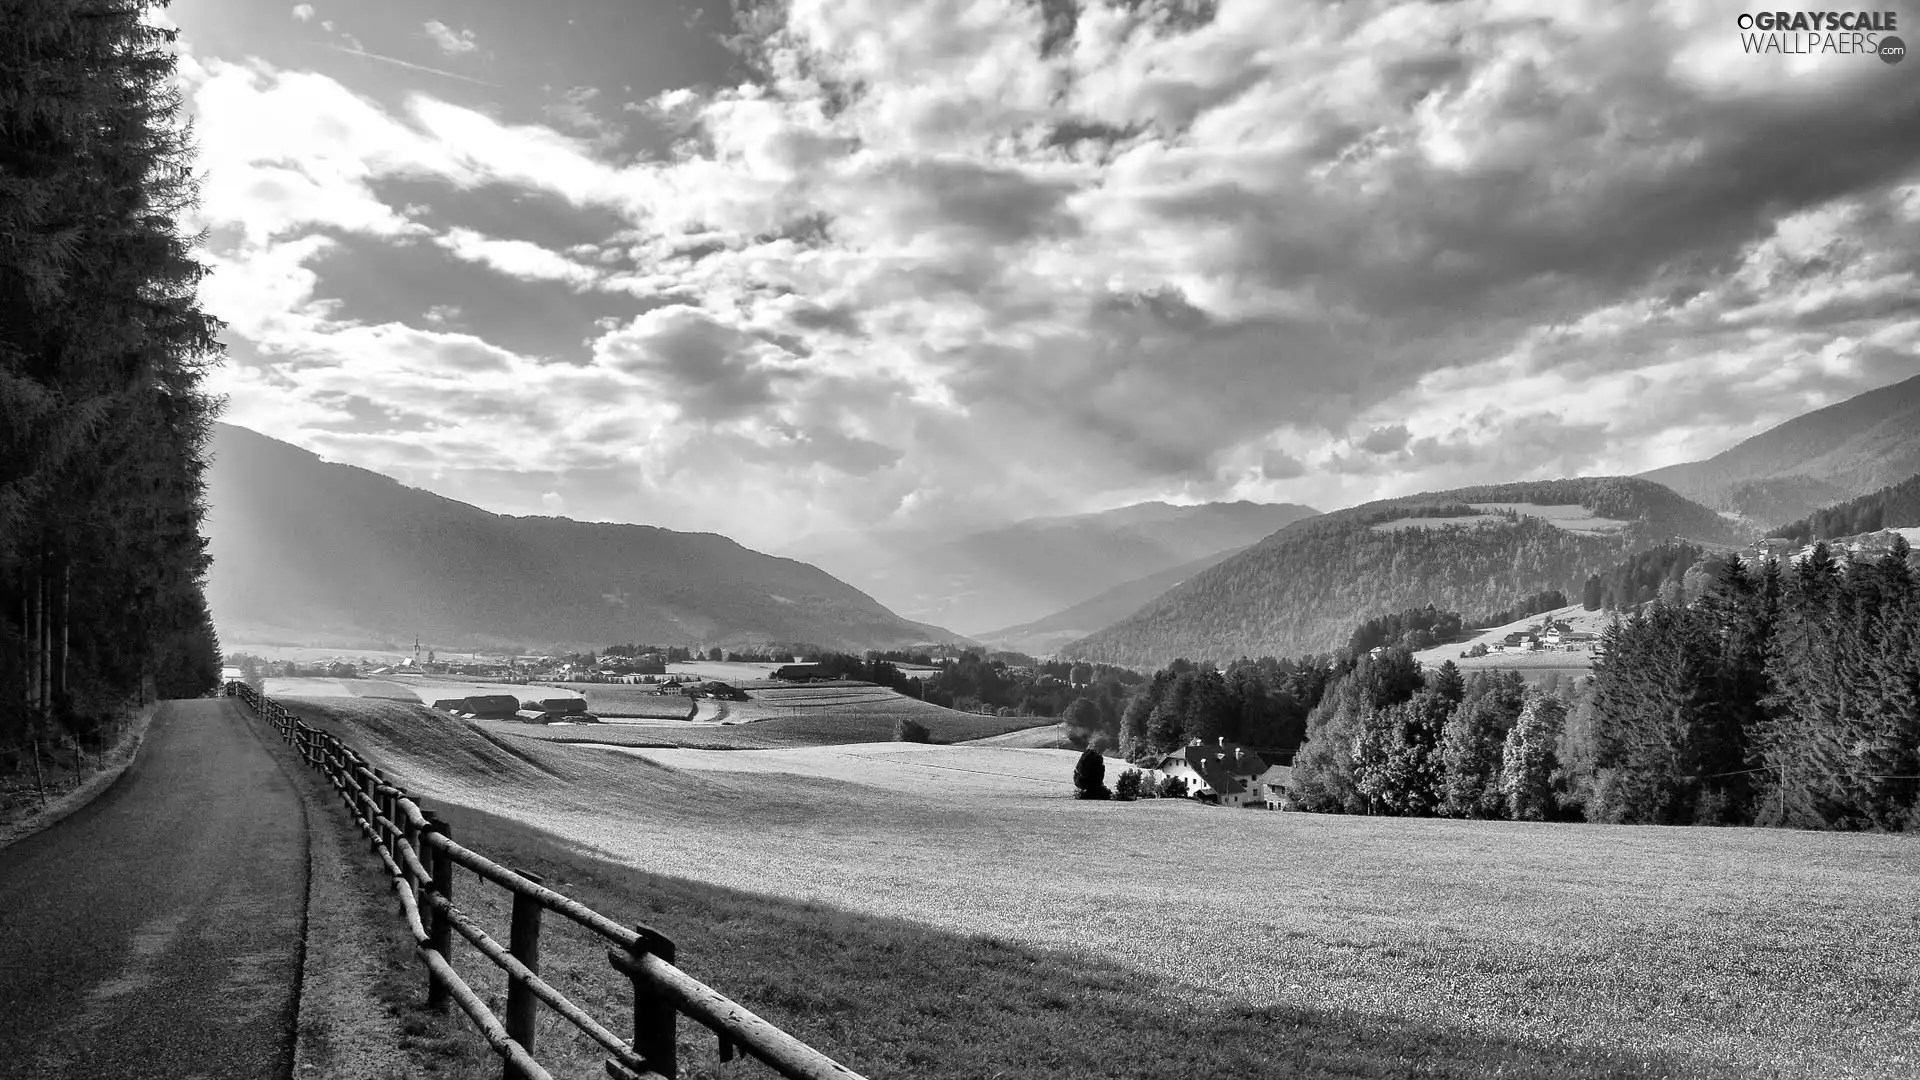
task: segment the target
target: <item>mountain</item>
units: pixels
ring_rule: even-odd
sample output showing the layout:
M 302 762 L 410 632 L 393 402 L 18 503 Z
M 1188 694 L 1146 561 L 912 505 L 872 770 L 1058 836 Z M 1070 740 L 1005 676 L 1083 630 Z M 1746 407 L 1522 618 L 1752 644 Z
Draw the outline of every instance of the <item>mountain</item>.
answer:
M 1447 610 L 1475 612 L 1499 609 L 1532 592 L 1558 588 L 1577 595 L 1589 575 L 1617 564 L 1623 556 L 1676 537 L 1724 547 L 1745 538 L 1723 517 L 1657 484 L 1636 478 L 1612 477 L 1532 482 L 1468 488 L 1379 501 L 1297 522 L 1184 581 L 1120 622 L 1065 647 L 1061 655 L 1138 667 L 1160 666 L 1178 657 L 1225 662 L 1240 656 L 1285 656 L 1337 648 L 1358 619 L 1430 603 Z
M 955 537 L 949 532 L 879 533 L 855 539 L 793 547 L 787 553 L 811 561 L 863 589 L 909 617 L 972 632 L 1037 620 L 1127 583 L 1251 543 L 1287 525 L 1318 513 L 1305 505 L 1240 502 L 1178 506 L 1152 501 L 1097 513 L 1035 519 Z
M 1197 560 L 1118 585 L 1078 604 L 1031 622 L 977 635 L 978 640 L 996 647 L 1037 656 L 1051 655 L 1070 643 L 1120 621 L 1188 578 L 1214 566 L 1245 549 L 1241 547 L 1214 553 Z
M 1920 375 L 1791 419 L 1707 460 L 1664 467 L 1640 475 L 1716 509 L 1728 510 L 1770 527 L 1801 518 L 1822 507 L 1875 490 L 1920 472 Z
M 416 635 L 442 646 L 527 644 L 597 648 L 620 642 L 722 645 L 803 642 L 854 650 L 955 639 L 942 629 L 904 620 L 865 594 L 809 564 L 752 551 L 722 536 L 637 525 L 583 523 L 562 518 L 502 516 L 418 489 L 363 469 L 325 462 L 304 450 L 242 428 L 218 424 L 212 450 L 207 527 L 213 563 L 207 593 L 219 632 L 227 642 L 334 639 L 405 641 Z

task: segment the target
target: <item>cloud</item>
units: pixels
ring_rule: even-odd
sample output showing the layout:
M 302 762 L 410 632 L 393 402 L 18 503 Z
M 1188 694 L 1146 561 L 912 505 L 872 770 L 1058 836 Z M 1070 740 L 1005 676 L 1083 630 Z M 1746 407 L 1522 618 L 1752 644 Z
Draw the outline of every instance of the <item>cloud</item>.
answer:
M 1396 453 L 1406 448 L 1411 437 L 1408 429 L 1403 423 L 1373 428 L 1357 445 L 1360 449 L 1374 455 L 1388 455 Z
M 1282 481 L 1294 479 L 1306 475 L 1308 467 L 1297 458 L 1282 450 L 1268 447 L 1261 455 L 1260 464 L 1260 474 L 1262 479 L 1269 481 Z
M 302 3 L 293 7 L 291 12 L 294 19 L 301 22 L 309 22 L 314 18 L 315 10 L 311 4 Z
M 680 407 L 690 419 L 730 420 L 775 401 L 781 384 L 795 379 L 796 373 L 775 363 L 778 350 L 757 338 L 717 321 L 703 311 L 682 305 L 669 305 L 645 313 L 595 342 L 596 361 L 609 368 L 635 378 L 653 394 Z
M 349 342 L 446 366 L 441 376 L 356 373 L 393 394 L 451 386 L 429 417 L 449 483 L 481 483 L 450 448 L 476 444 L 503 497 L 530 508 L 555 491 L 578 513 L 720 527 L 764 543 L 813 527 L 907 521 L 977 523 L 1165 495 L 1293 499 L 1327 507 L 1426 487 L 1579 471 L 1633 471 L 1714 452 L 1763 426 L 1911 372 L 1920 333 L 1920 147 L 1910 137 L 1920 86 L 1872 59 L 1745 57 L 1727 18 L 1694 5 L 1315 5 L 1229 0 L 1210 5 L 1095 5 L 1068 15 L 1022 2 L 793 3 L 755 14 L 742 45 L 745 79 L 640 91 L 645 100 L 602 109 L 592 82 L 488 111 L 425 93 L 379 102 L 315 74 L 209 61 L 192 94 L 211 176 L 203 215 L 242 245 L 209 284 L 265 354 L 281 395 L 320 385 L 292 356 L 337 357 Z M 455 344 L 457 316 L 420 317 L 425 340 L 353 323 L 322 300 L 340 232 L 490 268 L 501 291 L 462 305 L 551 305 L 555 283 L 632 305 L 601 325 L 582 318 L 588 365 L 543 364 L 533 352 Z M 524 192 L 612 226 L 586 244 L 497 221 L 449 219 L 434 188 Z M 510 379 L 552 395 L 500 414 L 519 434 L 510 455 L 481 434 Z M 567 486 L 597 469 L 621 476 L 620 496 Z M 394 205 L 375 194 L 397 180 L 427 189 Z M 626 138 L 662 149 L 644 159 L 613 156 Z
M 560 282 L 577 289 L 588 288 L 600 280 L 600 275 L 592 268 L 573 261 L 565 256 L 525 241 L 490 238 L 470 229 L 456 227 L 447 234 L 435 238 L 434 242 L 464 260 L 485 265 L 499 272 L 522 280 Z
M 423 24 L 423 30 L 427 37 L 444 53 L 451 56 L 471 53 L 478 48 L 474 33 L 468 29 L 455 30 L 438 20 L 429 20 Z
M 600 95 L 599 89 L 589 86 L 576 86 L 562 93 L 560 101 L 544 105 L 541 111 L 552 122 L 576 134 L 587 138 L 597 147 L 610 148 L 619 144 L 624 136 L 622 129 L 599 116 L 591 105 Z

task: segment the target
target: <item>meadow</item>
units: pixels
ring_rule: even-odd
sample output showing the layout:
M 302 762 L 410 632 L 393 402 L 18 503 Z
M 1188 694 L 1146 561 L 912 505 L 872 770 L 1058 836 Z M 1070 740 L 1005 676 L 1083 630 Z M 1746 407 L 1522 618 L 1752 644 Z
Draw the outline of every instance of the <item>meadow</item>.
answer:
M 552 879 L 621 921 L 647 920 L 675 936 L 689 969 L 871 1077 L 1475 1076 L 1920 1077 L 1916 845 L 1910 837 L 1750 830 L 1637 828 L 1304 815 L 1214 808 L 1180 800 L 1085 804 L 1070 797 L 1071 752 L 1019 748 L 850 746 L 743 753 L 649 752 L 547 743 L 392 702 L 332 697 L 299 704 L 451 814 L 462 839 Z M 555 946 L 558 969 L 616 1009 L 621 990 L 589 947 Z M 689 1037 L 693 1076 L 711 1075 L 711 1049 Z
M 905 718 L 924 725 L 935 742 L 958 743 L 1025 730 L 1047 721 L 1030 717 L 999 717 L 954 711 L 902 696 L 885 688 L 864 684 L 748 690 L 753 699 L 744 702 L 703 699 L 694 715 L 671 718 L 693 720 L 689 723 L 643 721 L 514 728 L 515 733 L 546 741 L 611 743 L 710 750 L 763 749 L 891 741 L 898 719 Z M 635 713 L 599 712 L 602 718 L 637 718 Z M 596 700 L 588 695 L 590 709 Z

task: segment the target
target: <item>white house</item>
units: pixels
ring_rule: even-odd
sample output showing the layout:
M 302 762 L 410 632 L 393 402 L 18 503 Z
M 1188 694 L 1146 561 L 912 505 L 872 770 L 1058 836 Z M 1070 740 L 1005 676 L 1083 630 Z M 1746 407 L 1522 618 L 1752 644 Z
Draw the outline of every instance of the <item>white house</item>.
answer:
M 1178 752 L 1165 755 L 1147 770 L 1148 779 L 1157 785 L 1162 778 L 1177 777 L 1186 781 L 1190 796 L 1210 795 L 1224 806 L 1240 807 L 1253 803 L 1274 804 L 1266 796 L 1261 784 L 1270 778 L 1283 786 L 1290 781 L 1290 768 L 1286 777 L 1273 776 L 1274 769 L 1257 754 L 1229 743 L 1222 736 L 1216 743 L 1208 744 L 1196 740 Z

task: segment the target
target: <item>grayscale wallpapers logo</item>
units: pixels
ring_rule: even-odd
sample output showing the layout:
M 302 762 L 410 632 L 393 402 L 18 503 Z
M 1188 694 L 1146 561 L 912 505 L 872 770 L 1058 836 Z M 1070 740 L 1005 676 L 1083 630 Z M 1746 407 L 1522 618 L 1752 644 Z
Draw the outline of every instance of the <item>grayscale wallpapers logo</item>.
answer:
M 1898 28 L 1898 15 L 1895 11 L 1857 12 L 1765 11 L 1739 14 L 1735 19 L 1744 52 L 1751 54 L 1812 55 L 1874 55 L 1887 65 L 1897 64 L 1906 57 L 1903 39 L 1893 35 Z

